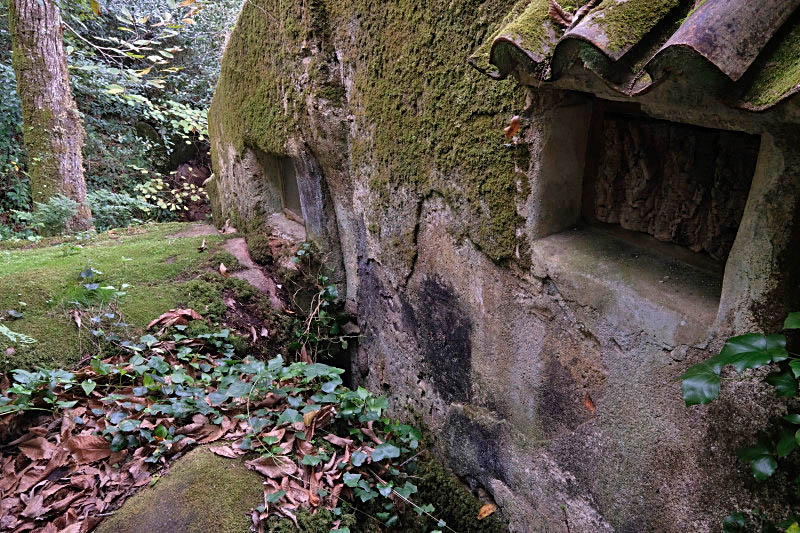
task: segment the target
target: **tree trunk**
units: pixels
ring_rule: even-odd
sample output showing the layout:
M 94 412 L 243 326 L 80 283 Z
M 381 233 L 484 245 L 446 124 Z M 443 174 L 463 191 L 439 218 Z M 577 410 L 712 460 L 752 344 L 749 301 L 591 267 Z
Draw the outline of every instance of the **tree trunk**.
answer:
M 92 216 L 86 201 L 87 186 L 84 179 L 82 153 L 85 135 L 83 125 L 70 90 L 62 34 L 62 22 L 59 5 L 53 0 L 9 0 L 9 18 L 13 45 L 12 62 L 22 105 L 24 142 L 27 153 L 33 199 L 38 202 L 45 202 L 54 195 L 62 194 L 81 204 L 78 213 L 66 224 L 69 231 L 81 231 L 92 227 Z

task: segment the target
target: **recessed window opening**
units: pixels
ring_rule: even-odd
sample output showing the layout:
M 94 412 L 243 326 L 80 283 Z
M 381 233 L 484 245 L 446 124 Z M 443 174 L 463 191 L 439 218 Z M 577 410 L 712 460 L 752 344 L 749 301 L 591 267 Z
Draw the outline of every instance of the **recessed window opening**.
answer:
M 281 185 L 281 194 L 282 206 L 287 215 L 300 221 L 303 219 L 302 212 L 299 189 L 294 164 L 290 158 L 284 156 L 280 163 Z
M 593 115 L 587 151 L 582 207 L 584 220 L 591 225 L 603 227 L 618 236 L 636 240 L 638 244 L 649 241 L 655 249 L 697 266 L 709 266 L 721 273 L 739 228 L 755 170 L 760 146 L 760 136 L 739 132 L 705 128 L 647 117 L 631 107 L 598 100 Z
M 281 213 L 285 216 L 294 220 L 299 223 L 304 224 L 300 195 L 294 161 L 291 157 L 277 154 L 268 153 L 255 149 L 251 149 L 256 157 L 258 164 L 257 172 L 264 181 L 260 195 L 265 199 L 263 208 L 268 214 Z

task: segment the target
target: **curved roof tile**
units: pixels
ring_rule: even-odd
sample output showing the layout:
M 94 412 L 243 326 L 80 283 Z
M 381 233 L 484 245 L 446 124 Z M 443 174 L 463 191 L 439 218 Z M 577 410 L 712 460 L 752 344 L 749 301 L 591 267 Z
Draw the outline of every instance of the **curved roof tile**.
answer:
M 521 0 L 510 12 L 499 29 L 469 60 L 470 64 L 497 80 L 519 70 L 544 82 L 557 80 L 574 61 L 579 60 L 619 92 L 632 96 L 647 90 L 669 75 L 680 75 L 681 68 L 696 68 L 697 63 L 682 61 L 687 52 L 701 58 L 725 76 L 728 82 L 725 92 L 734 106 L 756 111 L 769 108 L 800 91 L 800 0 L 702 0 L 695 6 L 695 0 L 603 0 L 576 25 L 566 31 L 549 16 L 549 0 Z M 577 0 L 563 0 L 560 4 L 570 13 L 578 9 Z

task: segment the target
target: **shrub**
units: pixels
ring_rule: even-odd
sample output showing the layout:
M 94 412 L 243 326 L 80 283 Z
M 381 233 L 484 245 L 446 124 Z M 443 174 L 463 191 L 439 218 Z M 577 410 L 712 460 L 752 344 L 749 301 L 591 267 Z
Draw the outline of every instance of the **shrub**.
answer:
M 184 183 L 172 188 L 163 178 L 154 178 L 135 186 L 135 191 L 139 200 L 154 204 L 149 217 L 159 221 L 178 220 L 183 212 L 189 211 L 189 203 L 203 201 L 207 196 L 203 188 L 190 183 Z

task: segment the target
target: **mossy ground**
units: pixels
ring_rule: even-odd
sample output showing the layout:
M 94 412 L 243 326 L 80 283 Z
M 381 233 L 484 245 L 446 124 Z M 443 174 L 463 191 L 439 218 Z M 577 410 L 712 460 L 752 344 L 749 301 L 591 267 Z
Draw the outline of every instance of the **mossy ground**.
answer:
M 188 533 L 245 533 L 250 531 L 251 521 L 249 511 L 263 501 L 262 477 L 244 467 L 244 461 L 224 458 L 215 455 L 206 448 L 198 448 L 176 463 L 153 487 L 145 489 L 126 502 L 122 508 L 104 521 L 98 529 L 99 533 L 177 532 Z
M 5 353 L 11 345 L 5 337 L 0 336 L 0 371 L 38 366 L 70 367 L 78 361 L 91 340 L 91 335 L 86 328 L 79 332 L 70 314 L 73 308 L 68 302 L 82 291 L 80 273 L 90 267 L 102 272 L 98 279 L 102 285 L 113 285 L 119 289 L 123 283 L 130 285 L 116 307 L 132 334 L 140 333 L 149 321 L 179 304 L 218 305 L 221 300 L 219 291 L 212 291 L 187 297 L 186 280 L 196 275 L 209 258 L 208 252 L 200 253 L 196 250 L 204 238 L 211 250 L 224 239 L 217 235 L 178 237 L 174 235 L 187 228 L 186 224 L 173 223 L 144 226 L 100 234 L 76 248 L 74 240 L 55 246 L 56 239 L 28 249 L 0 249 L 0 308 L 4 317 L 3 324 L 14 331 L 26 334 L 37 340 L 35 344 L 23 346 L 14 345 L 14 354 Z M 23 318 L 11 321 L 6 313 L 10 309 L 23 311 Z M 27 303 L 23 309 L 19 302 Z

